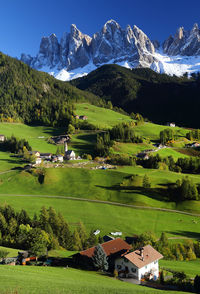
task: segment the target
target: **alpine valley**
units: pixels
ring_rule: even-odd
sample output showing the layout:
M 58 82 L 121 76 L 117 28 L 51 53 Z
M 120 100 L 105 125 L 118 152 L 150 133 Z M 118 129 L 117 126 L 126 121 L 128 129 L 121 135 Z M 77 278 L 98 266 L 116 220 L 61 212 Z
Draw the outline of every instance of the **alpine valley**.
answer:
M 135 25 L 132 28 L 129 24 L 124 30 L 115 20 L 110 20 L 105 23 L 102 29 L 91 37 L 82 33 L 73 23 L 69 33 L 64 33 L 60 42 L 54 33 L 47 37 L 43 37 L 40 44 L 39 52 L 35 57 L 22 53 L 21 60 L 33 68 L 39 70 L 47 72 L 59 79 L 65 81 L 80 77 L 85 75 L 99 67 L 105 64 L 117 64 L 129 68 L 134 68 L 141 67 L 150 68 L 159 73 L 165 73 L 171 75 L 181 76 L 186 72 L 190 74 L 199 71 L 200 65 L 200 31 L 196 23 L 191 30 L 187 31 L 182 27 L 179 28 L 174 36 L 170 35 L 161 45 L 158 41 L 151 41 L 146 34 Z

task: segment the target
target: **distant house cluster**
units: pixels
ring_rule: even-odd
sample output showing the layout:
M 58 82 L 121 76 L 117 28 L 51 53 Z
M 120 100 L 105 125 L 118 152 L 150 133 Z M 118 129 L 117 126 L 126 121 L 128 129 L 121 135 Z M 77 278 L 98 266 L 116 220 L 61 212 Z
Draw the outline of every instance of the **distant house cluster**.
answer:
M 55 155 L 51 153 L 41 153 L 38 151 L 29 151 L 29 154 L 35 156 L 35 163 L 36 165 L 40 165 L 42 162 L 43 161 L 50 161 L 54 163 L 56 162 L 61 163 L 65 160 L 63 159 L 70 160 L 77 160 L 75 152 L 72 150 L 68 150 L 68 146 L 66 141 L 64 145 L 65 147 L 65 152 L 64 156 L 60 154 L 61 155 Z M 79 157 L 78 158 L 79 160 Z
M 88 118 L 88 117 L 84 115 L 78 116 L 80 115 L 76 115 L 75 118 L 81 120 L 87 120 Z
M 176 127 L 175 123 L 173 122 L 169 123 L 167 123 L 167 126 L 174 127 Z
M 137 157 L 144 160 L 148 160 L 149 158 L 149 154 L 152 152 L 156 152 L 161 149 L 168 147 L 162 144 L 158 143 L 159 144 L 154 144 L 154 147 L 156 147 L 156 149 L 148 149 L 141 152 L 136 155 L 136 157 Z
M 196 148 L 200 146 L 200 143 L 196 142 L 191 143 L 187 144 L 184 146 L 187 148 Z

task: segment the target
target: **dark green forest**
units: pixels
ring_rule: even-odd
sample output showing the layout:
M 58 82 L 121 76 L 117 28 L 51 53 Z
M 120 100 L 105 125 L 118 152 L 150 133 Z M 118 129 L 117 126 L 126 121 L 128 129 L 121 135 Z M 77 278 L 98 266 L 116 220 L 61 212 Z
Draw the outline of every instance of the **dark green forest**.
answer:
M 145 117 L 156 123 L 175 122 L 177 125 L 198 128 L 199 124 L 198 113 L 200 105 L 200 83 L 199 74 L 194 74 L 190 79 L 185 75 L 179 78 L 175 76 L 169 76 L 165 74 L 159 74 L 149 69 L 140 68 L 132 70 L 115 65 L 104 65 L 86 76 L 72 81 L 70 83 L 80 89 L 89 91 L 97 95 L 106 100 L 111 101 L 114 106 L 120 107 L 129 113 L 140 113 Z
M 67 125 L 71 119 L 74 111 L 73 103 L 79 101 L 88 101 L 97 105 L 101 104 L 101 100 L 91 93 L 81 91 L 68 83 L 57 80 L 48 74 L 43 72 L 39 72 L 31 68 L 25 64 L 15 59 L 0 53 L 0 121 L 12 121 L 23 122 L 27 124 L 40 124 L 56 126 Z

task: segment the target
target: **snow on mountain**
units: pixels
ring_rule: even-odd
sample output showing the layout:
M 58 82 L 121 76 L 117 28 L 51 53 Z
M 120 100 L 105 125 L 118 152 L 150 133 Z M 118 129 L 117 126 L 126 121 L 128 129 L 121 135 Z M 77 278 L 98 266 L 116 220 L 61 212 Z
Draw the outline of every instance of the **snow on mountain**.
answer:
M 60 43 L 55 34 L 52 34 L 48 37 L 43 37 L 40 44 L 39 53 L 34 57 L 24 54 L 21 55 L 21 60 L 36 69 L 47 72 L 61 80 L 66 81 L 86 75 L 93 70 L 102 65 L 114 63 L 129 68 L 144 67 L 151 68 L 157 72 L 180 76 L 187 72 L 190 74 L 193 72 L 200 71 L 200 31 L 196 23 L 190 31 L 185 31 L 183 27 L 179 28 L 174 36 L 170 36 L 160 47 L 159 41 L 151 41 L 145 33 L 136 26 L 127 26 L 124 30 L 115 20 L 110 20 L 105 23 L 100 32 L 98 32 L 91 37 L 81 32 L 73 23 L 69 33 L 64 33 L 60 41 Z
M 200 71 L 200 56 L 183 56 L 179 55 L 173 56 L 169 56 L 161 52 L 157 52 L 153 55 L 157 61 L 152 64 L 151 68 L 156 71 L 160 73 L 165 73 L 169 75 L 173 75 L 180 76 L 187 72 L 189 75 L 194 72 Z

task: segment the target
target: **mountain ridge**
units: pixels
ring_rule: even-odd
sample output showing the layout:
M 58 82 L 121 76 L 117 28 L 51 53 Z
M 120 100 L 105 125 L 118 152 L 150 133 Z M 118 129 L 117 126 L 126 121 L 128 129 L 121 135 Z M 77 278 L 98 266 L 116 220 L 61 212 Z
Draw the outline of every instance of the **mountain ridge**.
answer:
M 21 60 L 33 68 L 38 70 L 45 71 L 49 73 L 58 79 L 66 81 L 86 75 L 93 70 L 105 64 L 117 64 L 129 68 L 134 68 L 141 67 L 150 68 L 159 73 L 166 73 L 170 75 L 174 75 L 181 76 L 186 72 L 190 73 L 200 71 L 200 31 L 197 23 L 193 27 L 190 31 L 186 31 L 182 26 L 178 29 L 174 36 L 170 35 L 161 45 L 158 41 L 151 41 L 145 33 L 135 25 L 132 27 L 128 24 L 124 30 L 116 21 L 111 19 L 105 23 L 100 31 L 96 33 L 91 37 L 83 33 L 72 23 L 69 34 L 65 32 L 59 41 L 55 34 L 52 34 L 48 37 L 43 37 L 40 44 L 39 53 L 34 57 L 24 54 L 21 55 Z

